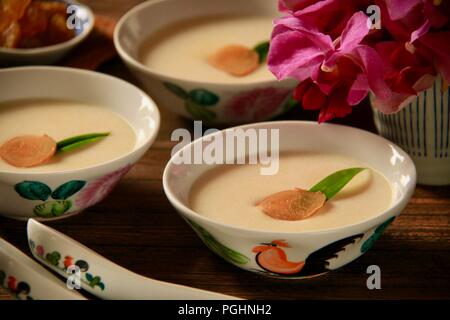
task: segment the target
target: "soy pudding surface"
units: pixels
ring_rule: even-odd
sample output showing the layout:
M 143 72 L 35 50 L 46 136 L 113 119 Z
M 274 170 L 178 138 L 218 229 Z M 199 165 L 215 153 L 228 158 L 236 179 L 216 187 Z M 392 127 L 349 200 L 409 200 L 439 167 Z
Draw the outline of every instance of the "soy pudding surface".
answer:
M 192 210 L 204 216 L 216 221 L 242 228 L 279 232 L 321 231 L 347 226 L 375 217 L 389 208 L 393 198 L 393 192 L 389 183 L 383 175 L 362 162 L 352 158 L 336 154 L 305 152 L 280 153 L 280 166 L 278 174 L 271 176 L 260 175 L 260 165 L 220 165 L 204 173 L 193 185 L 189 197 L 189 204 Z M 297 221 L 286 221 L 274 219 L 264 213 L 256 204 L 265 197 L 283 190 L 298 188 L 307 190 L 330 174 L 351 167 L 364 167 L 369 169 L 359 174 L 337 195 L 330 201 L 316 214 L 308 219 Z
M 269 16 L 247 15 L 221 15 L 197 18 L 178 22 L 156 32 L 148 38 L 139 50 L 139 60 L 150 69 L 168 76 L 197 81 L 231 83 L 243 83 L 255 81 L 276 79 L 268 70 L 265 63 L 261 64 L 257 70 L 243 77 L 234 77 L 208 64 L 208 56 L 223 47 L 229 45 L 241 45 L 251 48 L 262 42 L 270 40 L 273 17 Z
M 98 132 L 110 132 L 109 136 L 92 144 L 67 153 L 56 154 L 49 162 L 42 165 L 30 168 L 18 168 L 10 165 L 0 159 L 0 171 L 7 172 L 26 172 L 33 173 L 58 172 L 81 169 L 114 160 L 134 150 L 136 146 L 136 135 L 134 130 L 127 120 L 120 115 L 104 107 L 75 101 L 47 99 L 37 99 L 33 100 L 22 100 L 0 103 L 0 145 L 12 138 L 25 135 L 48 135 L 56 141 L 83 134 Z

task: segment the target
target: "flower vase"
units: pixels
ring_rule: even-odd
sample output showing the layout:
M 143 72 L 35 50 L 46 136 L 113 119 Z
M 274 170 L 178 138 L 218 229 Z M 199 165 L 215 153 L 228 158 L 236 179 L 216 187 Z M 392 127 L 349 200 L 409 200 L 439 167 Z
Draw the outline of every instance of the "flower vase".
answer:
M 383 114 L 372 106 L 376 128 L 380 135 L 390 140 L 404 149 L 411 157 L 416 165 L 418 177 L 418 183 L 425 185 L 450 185 L 450 117 L 449 100 L 450 96 L 448 87 L 443 84 L 441 78 L 438 78 L 432 87 L 427 90 L 422 92 L 400 111 L 394 114 Z

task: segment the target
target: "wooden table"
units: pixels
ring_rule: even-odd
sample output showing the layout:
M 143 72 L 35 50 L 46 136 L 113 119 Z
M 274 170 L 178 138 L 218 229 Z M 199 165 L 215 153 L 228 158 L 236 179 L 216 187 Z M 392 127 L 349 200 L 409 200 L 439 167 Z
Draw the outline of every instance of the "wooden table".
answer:
M 368 253 L 352 263 L 336 271 L 315 279 L 299 281 L 288 281 L 265 278 L 241 270 L 223 261 L 204 246 L 196 235 L 177 214 L 164 195 L 161 178 L 165 164 L 169 160 L 172 146 L 170 135 L 173 130 L 181 127 L 192 128 L 192 123 L 162 110 L 162 125 L 159 137 L 151 149 L 104 202 L 73 218 L 46 224 L 72 237 L 115 262 L 140 274 L 162 280 L 252 299 L 450 299 L 450 187 L 432 187 L 418 186 L 412 200 L 402 214 Z M 25 223 L 0 217 L 0 235 L 29 254 L 26 238 Z M 98 1 L 86 1 L 96 12 L 117 17 L 139 1 L 122 0 Z M 373 123 L 367 103 L 355 109 L 354 114 L 340 122 L 374 131 Z M 382 273 L 382 290 L 371 290 L 366 287 L 367 267 L 374 264 L 380 266 Z M 136 83 L 118 58 L 102 67 L 100 71 L 115 75 Z M 317 115 L 295 110 L 286 115 L 281 119 L 314 119 Z M 0 299 L 8 299 L 8 294 L 0 290 Z

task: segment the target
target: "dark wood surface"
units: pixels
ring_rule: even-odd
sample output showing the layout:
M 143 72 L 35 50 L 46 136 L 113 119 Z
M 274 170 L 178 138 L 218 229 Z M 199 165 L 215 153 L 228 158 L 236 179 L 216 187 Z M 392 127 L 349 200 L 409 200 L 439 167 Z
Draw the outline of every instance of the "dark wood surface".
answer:
M 174 129 L 182 127 L 191 128 L 191 123 L 162 109 L 162 127 L 158 139 L 142 160 L 138 163 L 105 201 L 81 214 L 70 219 L 53 222 L 47 224 L 75 239 L 115 262 L 140 274 L 157 279 L 252 299 L 450 299 L 450 187 L 432 187 L 418 186 L 412 200 L 401 215 L 368 253 L 352 263 L 336 271 L 315 279 L 296 281 L 269 279 L 243 271 L 227 263 L 207 249 L 171 206 L 164 195 L 161 178 L 164 167 L 170 156 L 171 149 L 170 134 Z M 0 217 L 0 235 L 29 254 L 26 238 L 25 223 Z M 94 1 L 86 1 L 98 13 L 117 17 L 138 2 L 134 0 Z M 368 104 L 363 104 L 350 117 L 338 122 L 374 131 Z M 370 291 L 366 288 L 367 267 L 374 264 L 380 266 L 382 274 L 382 289 Z M 100 71 L 118 76 L 136 84 L 119 59 L 115 59 L 102 67 Z M 282 119 L 314 119 L 317 115 L 294 110 Z M 0 299 L 8 299 L 9 295 L 0 289 Z

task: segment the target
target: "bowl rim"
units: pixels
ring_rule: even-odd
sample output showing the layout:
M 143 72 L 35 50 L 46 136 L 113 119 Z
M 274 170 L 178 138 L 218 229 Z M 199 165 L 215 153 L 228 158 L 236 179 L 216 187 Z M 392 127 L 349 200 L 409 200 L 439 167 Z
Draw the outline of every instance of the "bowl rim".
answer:
M 120 57 L 128 64 L 146 74 L 158 78 L 163 78 L 176 83 L 187 82 L 197 86 L 212 86 L 210 85 L 220 86 L 228 88 L 240 88 L 261 85 L 268 85 L 283 82 L 295 81 L 295 79 L 285 79 L 280 81 L 275 78 L 275 75 L 273 79 L 266 79 L 241 82 L 203 81 L 169 75 L 150 68 L 146 66 L 137 59 L 136 59 L 130 54 L 127 51 L 122 45 L 120 38 L 120 34 L 124 28 L 138 12 L 160 3 L 164 3 L 170 1 L 182 1 L 180 0 L 149 0 L 135 6 L 125 13 L 119 20 L 116 25 L 113 38 L 115 47 Z M 142 43 L 138 43 L 138 47 L 142 45 Z
M 204 216 L 196 212 L 180 201 L 178 197 L 173 193 L 169 183 L 169 171 L 174 166 L 173 159 L 185 150 L 190 149 L 194 144 L 203 143 L 205 136 L 193 141 L 176 152 L 171 158 L 164 169 L 163 178 L 163 188 L 167 198 L 180 214 L 196 220 L 200 220 L 207 224 L 213 225 L 222 229 L 226 229 L 241 233 L 244 232 L 251 233 L 262 236 L 272 235 L 273 237 L 288 236 L 297 236 L 306 235 L 311 236 L 315 235 L 320 236 L 348 230 L 361 230 L 368 226 L 373 226 L 384 221 L 386 216 L 392 215 L 397 216 L 402 212 L 399 209 L 407 205 L 415 190 L 417 178 L 417 174 L 415 166 L 412 160 L 406 152 L 392 142 L 374 133 L 361 129 L 349 126 L 338 124 L 324 123 L 319 126 L 337 127 L 341 127 L 361 133 L 393 146 L 405 159 L 412 169 L 410 173 L 411 181 L 407 187 L 407 191 L 390 205 L 387 209 L 375 216 L 359 222 L 339 227 L 320 230 L 292 231 L 270 231 L 240 227 L 215 220 Z M 226 130 L 245 129 L 259 126 L 274 125 L 279 128 L 285 125 L 318 126 L 317 122 L 313 121 L 291 120 L 283 120 L 279 121 L 274 121 L 254 123 L 233 127 L 218 131 L 207 136 L 209 138 L 216 135 L 223 134 Z
M 148 102 L 153 108 L 153 119 L 155 122 L 155 126 L 153 130 L 141 145 L 135 148 L 129 152 L 111 160 L 83 168 L 66 170 L 51 172 L 46 171 L 42 172 L 28 172 L 6 171 L 0 169 L 0 175 L 23 176 L 34 176 L 38 177 L 49 176 L 55 176 L 79 173 L 84 171 L 91 170 L 99 171 L 100 169 L 133 156 L 145 150 L 148 150 L 156 139 L 160 129 L 161 121 L 161 117 L 159 109 L 153 99 L 142 90 L 136 86 L 124 80 L 111 75 L 93 71 L 75 68 L 51 66 L 23 66 L 21 67 L 16 67 L 0 69 L 0 76 L 7 73 L 39 71 L 46 71 L 62 73 L 69 73 L 87 76 L 97 78 L 99 82 L 103 79 L 109 79 L 129 88 L 134 91 Z M 135 128 L 130 124 L 134 130 Z
M 33 48 L 6 48 L 0 47 L 0 54 L 4 54 L 20 56 L 29 56 L 41 54 L 52 53 L 56 51 L 72 47 L 82 42 L 92 31 L 94 27 L 95 21 L 95 16 L 92 10 L 86 5 L 74 0 L 63 0 L 62 2 L 72 5 L 76 5 L 83 8 L 87 12 L 88 16 L 87 25 L 80 34 L 77 35 L 73 38 L 63 42 L 51 45 L 41 47 Z

